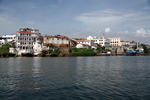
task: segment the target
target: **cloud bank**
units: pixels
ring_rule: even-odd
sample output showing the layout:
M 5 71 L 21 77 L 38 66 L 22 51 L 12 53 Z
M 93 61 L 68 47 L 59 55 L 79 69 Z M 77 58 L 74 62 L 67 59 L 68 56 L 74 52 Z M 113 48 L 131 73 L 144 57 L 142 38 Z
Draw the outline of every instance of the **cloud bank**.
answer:
M 111 27 L 112 32 L 116 34 L 118 36 L 126 37 L 126 38 L 132 34 L 133 39 L 132 40 L 139 38 L 137 37 L 147 38 L 149 37 L 150 39 L 150 31 L 146 29 L 149 29 L 150 21 L 150 17 L 149 13 L 143 12 L 130 11 L 126 12 L 122 12 L 114 10 L 108 9 L 105 10 L 95 11 L 94 12 L 84 13 L 74 18 L 83 24 L 84 24 L 86 30 L 87 28 L 88 30 L 89 31 L 96 30 L 100 32 L 104 32 L 108 33 L 110 32 L 110 28 L 108 27 Z M 106 28 L 107 27 L 109 28 Z
M 149 29 L 150 31 L 150 0 L 43 0 L 45 1 L 39 0 L 0 0 L 0 35 L 3 34 L 8 34 L 15 33 L 20 27 L 24 27 L 39 28 L 41 33 L 45 34 L 60 34 L 67 35 L 70 37 L 85 37 L 89 35 L 93 35 L 100 36 L 104 33 L 109 36 L 119 36 L 123 39 L 131 40 L 135 40 L 149 43 L 150 34 Z

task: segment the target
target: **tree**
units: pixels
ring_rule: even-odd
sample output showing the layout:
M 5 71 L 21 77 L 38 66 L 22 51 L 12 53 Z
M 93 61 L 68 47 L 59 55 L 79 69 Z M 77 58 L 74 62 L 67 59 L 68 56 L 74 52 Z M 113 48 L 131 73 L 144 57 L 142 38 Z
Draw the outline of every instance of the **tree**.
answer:
M 46 50 L 42 50 L 42 56 L 46 56 L 47 52 Z
M 102 47 L 98 47 L 97 49 L 97 53 L 101 53 L 105 51 L 105 47 L 103 45 Z
M 144 49 L 144 53 L 149 53 L 149 51 L 146 45 L 145 44 L 141 44 L 142 48 Z
M 0 56 L 8 56 L 9 55 L 9 51 L 10 45 L 6 44 L 4 46 L 3 44 L 1 48 L 0 46 Z
M 51 52 L 51 56 L 57 56 L 61 53 L 59 49 L 55 49 Z
M 132 47 L 135 51 L 137 48 L 137 46 L 135 45 Z
M 70 53 L 74 56 L 95 56 L 96 54 L 93 49 L 83 49 L 75 48 L 71 48 Z

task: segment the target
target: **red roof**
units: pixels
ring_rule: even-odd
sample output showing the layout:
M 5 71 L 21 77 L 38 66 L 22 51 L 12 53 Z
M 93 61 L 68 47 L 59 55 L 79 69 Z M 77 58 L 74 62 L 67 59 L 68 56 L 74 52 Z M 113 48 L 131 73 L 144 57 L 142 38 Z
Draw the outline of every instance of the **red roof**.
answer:
M 52 38 L 58 38 L 65 39 L 63 38 L 70 39 L 68 37 L 61 35 L 57 35 L 53 36 L 47 35 L 49 36 L 45 36 L 43 37 Z
M 87 42 L 91 40 L 82 39 L 84 40 L 77 40 L 77 42 Z
M 33 32 L 21 31 L 16 32 L 18 33 L 29 34 L 31 34 Z

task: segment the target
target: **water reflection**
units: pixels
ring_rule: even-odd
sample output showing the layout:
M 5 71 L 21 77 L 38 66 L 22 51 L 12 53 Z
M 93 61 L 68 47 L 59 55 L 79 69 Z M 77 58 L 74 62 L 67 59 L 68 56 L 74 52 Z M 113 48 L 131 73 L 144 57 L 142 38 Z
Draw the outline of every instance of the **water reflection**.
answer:
M 34 57 L 33 60 L 33 65 L 32 67 L 31 65 L 32 69 L 33 74 L 32 72 L 33 75 L 31 76 L 35 77 L 39 77 L 41 72 L 40 73 L 41 69 L 41 57 Z
M 75 100 L 81 100 L 85 99 L 87 100 L 100 99 L 104 100 L 109 99 L 133 99 L 131 98 L 137 99 L 148 98 L 150 90 L 150 78 L 149 76 L 150 72 L 149 61 L 150 57 L 67 57 L 63 58 L 59 57 L 49 58 L 43 58 L 39 57 L 29 58 L 23 57 L 25 58 L 17 58 L 4 58 L 0 59 L 0 100 L 2 96 L 4 98 L 1 100 L 10 99 L 14 100 L 19 99 L 23 100 L 44 99 L 62 100 L 60 99 Z

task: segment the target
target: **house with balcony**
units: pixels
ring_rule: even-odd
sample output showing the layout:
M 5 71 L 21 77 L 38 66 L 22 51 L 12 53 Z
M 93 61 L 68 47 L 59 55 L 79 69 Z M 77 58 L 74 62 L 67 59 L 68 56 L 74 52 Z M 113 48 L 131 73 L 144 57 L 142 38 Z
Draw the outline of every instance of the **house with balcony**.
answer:
M 34 43 L 36 42 L 37 38 L 38 38 L 42 35 L 40 34 L 38 29 L 24 28 L 20 28 L 18 32 L 17 30 L 16 41 L 16 46 L 18 53 L 18 55 L 27 54 L 33 54 L 34 52 Z

